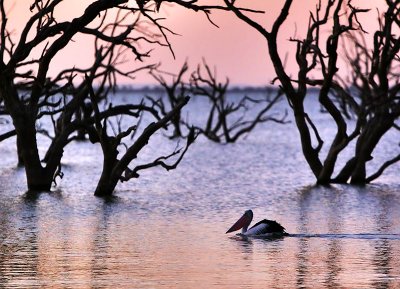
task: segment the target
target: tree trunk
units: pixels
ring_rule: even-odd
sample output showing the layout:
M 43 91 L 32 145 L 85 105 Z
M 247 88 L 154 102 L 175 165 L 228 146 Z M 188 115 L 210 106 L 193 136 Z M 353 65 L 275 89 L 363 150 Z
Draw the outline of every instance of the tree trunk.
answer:
M 177 138 L 182 137 L 182 133 L 180 125 L 181 119 L 181 114 L 179 111 L 172 119 L 171 121 L 173 125 L 174 129 L 174 130 L 173 134 L 171 138 Z
M 385 133 L 392 127 L 394 120 L 388 117 L 375 117 L 371 122 L 368 128 L 364 131 L 363 136 L 360 136 L 360 144 L 356 150 L 356 157 L 357 161 L 354 167 L 351 177 L 351 184 L 365 184 L 367 176 L 366 173 L 366 163 L 372 159 L 372 153 L 378 143 Z
M 347 162 L 336 177 L 331 181 L 334 183 L 339 183 L 343 184 L 347 183 L 352 173 L 357 162 L 357 161 L 356 157 L 354 157 L 347 161 Z
M 50 191 L 53 180 L 53 174 L 50 174 L 49 171 L 41 167 L 35 167 L 30 165 L 26 165 L 28 166 L 25 166 L 27 182 L 28 190 L 31 191 Z
M 97 196 L 104 197 L 111 196 L 114 190 L 118 183 L 119 179 L 119 175 L 114 172 L 115 166 L 117 162 L 118 151 L 115 149 L 114 145 L 110 143 L 112 138 L 110 138 L 102 144 L 103 154 L 103 166 L 102 173 L 97 185 L 94 195 Z
M 318 180 L 318 178 L 323 168 L 318 156 L 318 152 L 313 148 L 311 138 L 310 132 L 305 119 L 303 107 L 299 108 L 299 106 L 293 108 L 294 110 L 296 124 L 300 135 L 301 143 L 303 154 L 306 160 L 314 175 L 321 185 L 325 183 L 321 180 Z
M 17 119 L 14 123 L 16 128 L 18 141 L 17 142 L 19 147 L 18 149 L 19 153 L 22 157 L 25 168 L 28 190 L 37 191 L 48 191 L 51 189 L 54 173 L 47 169 L 43 167 L 40 161 L 39 153 L 37 147 L 36 132 L 35 125 L 35 121 L 29 119 L 29 116 L 25 115 Z
M 317 150 L 313 148 L 310 131 L 306 119 L 304 108 L 304 98 L 307 92 L 306 89 L 297 92 L 293 86 L 290 77 L 286 74 L 285 69 L 278 52 L 277 41 L 277 34 L 278 30 L 277 30 L 267 36 L 270 58 L 274 65 L 274 69 L 281 84 L 282 91 L 286 94 L 287 99 L 291 106 L 295 117 L 295 121 L 300 135 L 301 145 L 303 153 L 308 164 L 317 180 L 323 168 L 323 166 L 319 158 Z M 292 1 L 286 1 L 285 6 L 281 13 L 282 19 L 286 19 L 286 15 L 284 12 L 288 13 L 288 8 L 289 10 Z M 275 27 L 279 30 L 279 25 Z
M 113 177 L 108 174 L 104 169 L 102 173 L 102 174 L 95 190 L 95 191 L 94 195 L 100 197 L 107 197 L 112 196 L 113 193 L 118 183 L 118 178 Z
M 113 170 L 115 161 L 115 159 L 113 163 L 104 161 L 103 170 L 94 193 L 95 196 L 104 197 L 111 196 L 113 193 L 118 183 L 119 179 L 119 178 L 114 175 L 116 174 L 113 174 Z
M 13 71 L 2 71 L 0 79 L 0 96 L 4 99 L 4 103 L 8 112 L 12 118 L 17 137 L 17 141 L 18 161 L 25 166 L 26 177 L 28 190 L 37 191 L 49 191 L 51 187 L 55 170 L 52 171 L 43 167 L 41 163 L 37 146 L 36 131 L 36 126 L 35 128 L 37 114 L 34 107 L 27 107 L 19 101 L 19 98 L 17 90 L 13 83 Z
M 20 143 L 18 136 L 16 139 L 17 155 L 18 160 L 17 161 L 17 165 L 20 167 L 24 166 L 23 156 L 22 151 L 22 147 Z

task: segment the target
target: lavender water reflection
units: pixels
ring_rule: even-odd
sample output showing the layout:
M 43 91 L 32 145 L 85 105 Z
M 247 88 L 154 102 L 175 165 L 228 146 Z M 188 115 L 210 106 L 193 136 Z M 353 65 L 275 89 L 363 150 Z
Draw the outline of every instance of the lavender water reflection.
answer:
M 15 144 L 11 142 L 0 143 L 2 162 L 0 174 L 0 288 L 254 288 L 400 288 L 400 194 L 398 166 L 388 170 L 379 183 L 361 187 L 335 185 L 330 187 L 314 186 L 312 176 L 305 166 L 298 148 L 296 132 L 291 125 L 286 126 L 283 135 L 281 127 L 275 124 L 267 124 L 244 141 L 228 146 L 219 146 L 201 138 L 179 168 L 171 174 L 160 171 L 144 173 L 138 182 L 121 184 L 114 199 L 104 200 L 92 197 L 99 172 L 99 148 L 85 143 L 73 143 L 67 148 L 63 165 L 65 179 L 55 192 L 34 195 L 24 193 L 25 183 L 23 170 L 15 168 Z M 247 209 L 252 209 L 256 220 L 264 218 L 275 219 L 285 226 L 291 236 L 279 239 L 243 239 L 226 235 L 226 229 Z M 395 139 L 389 139 L 382 145 L 388 149 L 399 142 Z M 156 148 L 160 145 L 156 139 L 152 146 Z
M 398 218 L 399 208 L 395 192 L 380 192 L 381 186 L 356 189 L 339 187 L 331 188 L 307 187 L 294 194 L 298 196 L 298 202 L 285 209 L 279 220 L 285 223 L 292 236 L 274 240 L 254 239 L 243 239 L 224 235 L 228 221 L 237 216 L 232 212 L 212 210 L 192 217 L 189 211 L 170 214 L 152 207 L 150 203 L 143 203 L 121 196 L 110 202 L 82 196 L 77 201 L 74 194 L 62 193 L 43 194 L 35 197 L 23 195 L 8 203 L 3 203 L 1 227 L 1 248 L 0 267 L 2 288 L 29 288 L 52 287 L 75 288 L 108 288 L 117 283 L 119 288 L 304 288 L 319 286 L 330 288 L 397 288 L 400 283 L 400 240 Z M 257 208 L 257 216 L 262 212 L 269 212 L 268 208 Z M 161 208 L 166 196 L 158 195 Z M 81 203 L 79 207 L 73 206 L 76 201 Z M 360 203 L 360 198 L 369 200 Z

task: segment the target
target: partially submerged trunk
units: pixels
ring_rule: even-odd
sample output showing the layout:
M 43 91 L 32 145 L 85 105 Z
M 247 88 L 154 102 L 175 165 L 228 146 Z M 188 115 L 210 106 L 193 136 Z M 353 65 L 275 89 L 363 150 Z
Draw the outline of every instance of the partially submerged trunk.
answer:
M 100 142 L 103 154 L 103 169 L 94 194 L 97 196 L 106 197 L 112 195 L 119 181 L 127 181 L 133 178 L 139 178 L 138 171 L 158 166 L 160 166 L 167 170 L 175 169 L 182 159 L 188 148 L 195 141 L 195 134 L 193 128 L 188 134 L 186 147 L 182 150 L 176 150 L 168 156 L 162 156 L 157 158 L 151 162 L 136 166 L 132 171 L 129 166 L 132 161 L 137 158 L 139 153 L 148 143 L 151 137 L 159 130 L 166 127 L 188 102 L 190 97 L 185 97 L 162 118 L 148 124 L 134 142 L 129 146 L 126 145 L 126 151 L 118 158 L 119 153 L 118 148 L 122 143 L 123 138 L 130 136 L 132 132 L 137 130 L 137 126 L 133 125 L 127 129 L 114 136 L 109 136 L 107 132 L 107 117 L 103 120 L 98 106 L 94 99 L 94 92 L 89 79 L 87 77 L 87 83 L 90 84 L 90 95 L 94 112 L 95 124 L 95 130 L 97 134 L 96 142 Z M 178 159 L 171 165 L 166 164 L 164 161 L 175 155 L 179 155 Z
M 381 139 L 390 128 L 392 127 L 394 120 L 390 118 L 386 117 L 376 117 L 370 121 L 370 124 L 366 128 L 361 134 L 357 142 L 354 157 L 349 160 L 334 180 L 334 182 L 339 183 L 346 183 L 350 180 L 351 183 L 356 184 L 365 184 L 369 182 L 366 172 L 366 165 L 368 161 L 372 160 L 372 155 L 375 148 Z
M 19 101 L 18 93 L 12 82 L 12 78 L 8 78 L 4 73 L 0 84 L 2 85 L 0 92 L 4 99 L 7 110 L 12 119 L 16 133 L 18 164 L 24 166 L 26 174 L 26 178 L 28 190 L 33 191 L 49 191 L 51 188 L 53 180 L 59 166 L 62 154 L 62 149 L 57 151 L 53 156 L 49 165 L 43 166 L 40 159 L 38 148 L 37 139 L 36 120 L 37 114 L 34 107 L 24 104 Z
M 22 150 L 22 146 L 21 141 L 20 143 L 18 136 L 16 139 L 17 155 L 18 160 L 17 161 L 17 165 L 20 166 L 24 166 L 23 155 Z
M 18 141 L 18 151 L 21 156 L 25 168 L 28 190 L 35 191 L 50 191 L 55 171 L 50 170 L 46 167 L 42 166 L 37 146 L 35 122 L 28 119 L 30 117 L 26 114 L 16 118 L 14 122 L 16 128 Z
M 114 171 L 115 167 L 118 162 L 117 158 L 118 156 L 118 150 L 113 142 L 113 138 L 106 136 L 106 140 L 103 136 L 103 142 L 101 143 L 103 154 L 103 167 L 101 175 L 94 193 L 95 196 L 100 196 L 104 197 L 107 196 L 111 196 L 114 190 L 118 183 L 120 174 L 118 174 Z
M 94 194 L 95 196 L 104 197 L 111 196 L 113 193 L 117 185 L 119 180 L 116 176 L 111 173 L 109 169 L 103 169 L 103 171 L 99 180 L 96 188 Z
M 295 57 L 298 67 L 297 73 L 288 74 L 278 47 L 278 34 L 289 14 L 293 0 L 285 0 L 280 12 L 268 32 L 263 24 L 256 22 L 235 5 L 235 1 L 224 0 L 225 4 L 240 19 L 260 33 L 268 44 L 269 57 L 274 66 L 276 77 L 285 93 L 294 116 L 300 136 L 303 154 L 316 179 L 318 184 L 343 183 L 365 184 L 380 176 L 386 168 L 400 160 L 400 153 L 384 162 L 374 174 L 367 176 L 366 166 L 380 140 L 392 127 L 397 128 L 395 122 L 400 116 L 400 107 L 398 99 L 400 77 L 396 70 L 399 64 L 400 41 L 394 32 L 399 29 L 398 15 L 399 1 L 386 1 L 386 11 L 378 16 L 378 29 L 374 31 L 373 43 L 368 45 L 362 24 L 356 17 L 362 13 L 367 13 L 369 9 L 357 8 L 344 0 L 320 2 L 317 6 L 315 12 L 311 12 L 307 31 L 304 38 L 292 38 L 291 41 L 296 44 Z M 309 96 L 307 91 L 310 86 L 319 88 L 319 102 L 335 125 L 336 131 L 325 158 L 321 158 L 321 148 L 325 145 L 318 129 L 318 124 L 314 124 L 311 118 L 305 110 L 304 101 Z M 357 142 L 354 154 L 340 171 L 337 177 L 333 177 L 339 156 L 353 141 Z M 344 57 L 349 67 L 345 78 L 338 74 L 339 68 L 338 61 L 340 51 Z M 352 109 L 356 124 L 353 130 L 349 129 L 347 106 Z M 320 31 L 330 31 L 323 36 Z M 340 97 L 339 103 L 333 97 Z M 310 75 L 316 71 L 316 75 Z

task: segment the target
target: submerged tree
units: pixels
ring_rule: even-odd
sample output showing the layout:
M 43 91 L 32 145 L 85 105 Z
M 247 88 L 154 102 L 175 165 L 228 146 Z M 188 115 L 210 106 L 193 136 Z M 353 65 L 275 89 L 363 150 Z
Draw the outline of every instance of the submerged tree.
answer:
M 154 78 L 161 86 L 165 90 L 166 94 L 166 98 L 162 97 L 162 96 L 157 99 L 151 96 L 146 97 L 156 106 L 160 109 L 162 114 L 165 115 L 167 114 L 167 110 L 173 108 L 185 98 L 189 92 L 189 88 L 184 81 L 183 78 L 188 69 L 187 61 L 185 62 L 176 76 L 173 77 L 172 82 L 168 82 L 165 78 L 162 73 L 158 73 L 156 70 L 152 70 L 151 74 Z M 183 125 L 182 116 L 181 112 L 179 110 L 174 116 L 171 121 L 173 126 L 173 132 L 170 138 L 183 137 L 182 126 Z
M 113 134 L 109 135 L 108 128 L 113 123 L 108 121 L 114 114 L 110 113 L 111 108 L 103 111 L 99 109 L 94 91 L 90 87 L 90 95 L 94 112 L 94 117 L 95 123 L 94 128 L 97 136 L 91 139 L 94 142 L 100 142 L 103 154 L 103 170 L 95 192 L 96 196 L 110 196 L 113 192 L 116 186 L 119 181 L 127 181 L 133 178 L 139 178 L 138 172 L 142 170 L 158 166 L 162 167 L 168 171 L 176 168 L 189 148 L 196 138 L 193 128 L 187 138 L 185 149 L 176 149 L 169 155 L 156 158 L 154 161 L 143 164 L 136 165 L 133 169 L 129 168 L 129 164 L 138 158 L 138 154 L 148 143 L 150 139 L 158 130 L 167 128 L 167 126 L 171 121 L 189 101 L 189 96 L 183 99 L 170 111 L 162 117 L 159 117 L 158 111 L 150 106 L 146 106 L 143 102 L 138 105 L 127 105 L 122 108 L 128 109 L 124 115 L 136 118 L 141 118 L 143 113 L 147 113 L 153 117 L 156 121 L 150 122 L 139 134 L 139 122 L 123 128 L 120 121 L 117 128 L 113 128 Z M 173 164 L 167 164 L 165 161 L 177 155 L 179 155 Z M 126 151 L 120 155 L 119 146 L 126 146 Z M 124 142 L 124 138 L 131 136 L 131 140 L 134 139 L 131 143 Z M 88 77 L 87 81 L 91 87 L 90 80 Z
M 5 0 L 0 0 L 0 98 L 4 103 L 5 109 L 12 119 L 17 137 L 18 151 L 25 167 L 28 189 L 33 190 L 49 190 L 54 179 L 60 172 L 60 166 L 65 146 L 75 137 L 78 130 L 84 129 L 90 132 L 95 122 L 93 112 L 83 113 L 88 103 L 93 103 L 89 98 L 89 88 L 84 74 L 88 75 L 91 83 L 99 81 L 95 94 L 99 97 L 108 95 L 107 87 L 114 87 L 116 74 L 130 76 L 130 72 L 121 72 L 118 67 L 120 63 L 116 58 L 126 50 L 131 53 L 130 59 L 144 60 L 152 49 L 146 50 L 139 48 L 148 45 L 165 46 L 171 48 L 167 35 L 173 32 L 161 24 L 162 19 L 156 15 L 163 1 L 136 1 L 128 4 L 128 0 L 118 0 L 114 1 L 102 0 L 91 1 L 78 17 L 64 21 L 57 20 L 55 16 L 65 3 L 61 0 L 46 1 L 34 0 L 30 8 L 32 14 L 16 41 L 9 29 Z M 54 60 L 77 35 L 86 35 L 96 39 L 97 43 L 93 65 L 85 70 L 73 66 L 65 68 L 56 76 L 50 74 L 49 70 Z M 212 5 L 200 6 L 194 1 L 169 0 L 165 2 L 175 3 L 186 8 L 204 12 L 208 17 L 212 9 L 227 9 Z M 52 141 L 43 163 L 39 155 L 37 133 L 40 132 L 51 135 Z M 38 126 L 38 121 L 45 116 L 50 117 L 54 125 L 54 134 L 50 134 Z M 118 108 L 114 105 L 108 113 L 118 115 Z M 123 108 L 124 113 L 129 113 L 130 108 Z M 109 16 L 117 14 L 117 19 Z M 94 133 L 88 136 L 94 137 Z
M 212 141 L 223 143 L 231 143 L 235 142 L 241 137 L 251 132 L 258 124 L 269 121 L 281 123 L 285 123 L 285 116 L 278 118 L 270 114 L 272 107 L 280 100 L 282 95 L 280 90 L 266 90 L 265 97 L 252 98 L 246 95 L 238 97 L 234 99 L 228 99 L 229 89 L 229 78 L 223 83 L 218 81 L 216 71 L 213 72 L 207 63 L 204 60 L 202 65 L 198 65 L 197 70 L 193 72 L 190 79 L 191 91 L 194 96 L 199 96 L 204 97 L 208 100 L 210 107 L 205 125 L 196 127 L 200 132 Z M 256 112 L 254 106 L 260 108 Z M 254 111 L 249 113 L 250 109 Z
M 298 67 L 297 77 L 293 78 L 285 69 L 284 62 L 279 53 L 278 34 L 287 19 L 293 0 L 286 0 L 279 15 L 269 30 L 259 23 L 253 20 L 235 6 L 235 0 L 224 0 L 225 4 L 236 16 L 255 29 L 264 37 L 268 44 L 269 56 L 274 66 L 276 76 L 292 110 L 300 136 L 302 149 L 306 160 L 318 182 L 323 184 L 335 182 L 367 183 L 380 176 L 387 167 L 400 160 L 400 153 L 382 164 L 378 171 L 368 176 L 366 172 L 367 163 L 372 159 L 374 150 L 381 139 L 390 129 L 398 129 L 396 122 L 400 116 L 399 81 L 398 76 L 400 39 L 395 33 L 400 27 L 399 14 L 400 2 L 386 0 L 387 9 L 378 19 L 378 29 L 373 33 L 373 44 L 358 44 L 359 38 L 347 37 L 357 31 L 361 34 L 366 34 L 357 16 L 361 13 L 369 13 L 368 9 L 360 9 L 353 6 L 349 0 L 346 4 L 343 0 L 328 0 L 324 7 L 320 0 L 315 12 L 310 14 L 308 30 L 304 39 L 290 39 L 298 45 L 295 55 Z M 316 124 L 306 110 L 304 103 L 308 95 L 310 86 L 319 87 L 318 99 L 321 106 L 329 115 L 336 125 L 336 133 L 325 157 L 320 156 L 324 142 Z M 343 83 L 340 73 L 338 62 L 341 44 L 349 40 L 356 49 L 355 55 L 347 54 L 350 65 L 350 73 L 353 78 Z M 337 158 L 352 142 L 355 142 L 354 154 L 342 168 L 338 168 Z M 353 129 L 348 120 L 348 113 L 342 109 L 351 107 L 354 111 L 356 120 Z M 331 24 L 328 35 L 322 33 Z M 338 169 L 338 174 L 334 176 L 334 169 Z M 337 95 L 342 101 L 336 101 Z M 343 99 L 347 105 L 343 107 Z
M 138 52 L 133 45 L 134 39 L 130 36 L 132 32 L 139 24 L 135 19 L 129 24 L 118 21 L 107 23 L 106 11 L 112 8 L 125 9 L 134 15 L 138 13 L 138 9 L 119 6 L 127 1 L 96 1 L 89 5 L 82 15 L 69 22 L 58 22 L 54 17 L 54 11 L 62 1 L 35 1 L 31 8 L 33 14 L 23 30 L 17 43 L 14 43 L 11 35 L 7 29 L 7 21 L 4 1 L 1 1 L 2 20 L 0 56 L 1 82 L 0 94 L 11 117 L 16 131 L 18 150 L 22 157 L 26 172 L 28 188 L 34 190 L 49 190 L 55 177 L 60 171 L 60 164 L 64 148 L 71 140 L 70 136 L 80 126 L 73 117 L 83 105 L 88 95 L 88 90 L 84 82 L 75 89 L 72 84 L 73 78 L 87 71 L 93 79 L 98 78 L 109 79 L 111 66 L 106 67 L 108 58 L 114 60 L 113 54 L 117 47 L 125 47 L 131 49 L 138 58 L 144 57 L 145 53 Z M 48 71 L 53 60 L 71 40 L 78 33 L 92 35 L 105 43 L 111 43 L 108 48 L 98 47 L 93 65 L 89 69 L 67 68 L 54 77 L 50 78 Z M 46 162 L 43 166 L 39 155 L 36 135 L 40 130 L 38 126 L 38 120 L 47 115 L 51 116 L 54 124 L 55 130 L 51 144 L 45 158 Z M 91 28 L 87 26 L 101 13 L 100 23 L 97 27 Z M 43 50 L 36 56 L 38 49 Z M 58 120 L 53 118 L 59 113 Z M 36 74 L 31 68 L 37 68 Z M 32 56 L 32 60 L 26 59 Z
M 172 73 L 159 73 L 156 69 L 151 72 L 153 76 L 165 91 L 166 97 L 162 97 L 156 98 L 148 96 L 152 103 L 161 109 L 162 113 L 166 115 L 166 108 L 173 107 L 184 98 L 186 94 L 190 94 L 195 98 L 204 98 L 207 104 L 206 113 L 207 116 L 204 123 L 191 123 L 190 120 L 183 119 L 181 114 L 177 114 L 173 120 L 174 130 L 172 137 L 182 136 L 184 127 L 193 128 L 210 140 L 219 143 L 232 143 L 237 141 L 241 137 L 251 132 L 258 124 L 269 121 L 281 123 L 285 123 L 286 114 L 281 117 L 277 117 L 270 113 L 273 107 L 282 97 L 281 90 L 265 89 L 265 95 L 254 98 L 244 95 L 232 94 L 229 90 L 229 78 L 224 83 L 218 80 L 216 71 L 213 72 L 204 59 L 203 63 L 198 65 L 196 70 L 192 72 L 185 82 L 186 73 L 190 70 L 186 61 L 177 74 L 173 76 L 171 81 L 167 81 L 163 75 Z

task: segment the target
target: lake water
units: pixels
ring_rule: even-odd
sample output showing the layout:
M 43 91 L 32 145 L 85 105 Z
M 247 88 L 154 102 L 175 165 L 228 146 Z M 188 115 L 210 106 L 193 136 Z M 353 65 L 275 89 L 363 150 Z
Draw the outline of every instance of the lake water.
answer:
M 313 288 L 400 288 L 400 190 L 399 165 L 395 165 L 373 184 L 363 187 L 336 185 L 329 187 L 314 186 L 314 180 L 301 154 L 298 137 L 293 122 L 284 126 L 273 123 L 265 123 L 245 139 L 231 145 L 218 145 L 199 137 L 177 170 L 168 172 L 156 169 L 142 173 L 141 178 L 118 186 L 115 199 L 105 200 L 92 196 L 101 167 L 99 147 L 86 143 L 73 143 L 67 148 L 63 162 L 64 179 L 53 192 L 37 195 L 27 194 L 23 170 L 16 167 L 14 139 L 0 143 L 1 164 L 0 175 L 0 288 Z M 248 209 L 253 209 L 255 221 L 265 218 L 278 220 L 292 236 L 274 240 L 254 239 L 245 240 L 224 232 Z M 399 141 L 398 134 L 393 132 L 384 140 L 374 160 L 378 162 L 396 152 Z M 160 148 L 173 148 L 174 144 L 156 137 L 143 157 Z M 325 135 L 330 135 L 332 129 L 325 115 L 314 114 Z M 311 102 L 315 113 L 320 109 Z M 201 113 L 190 117 L 201 119 Z M 194 101 L 191 106 L 202 106 Z

